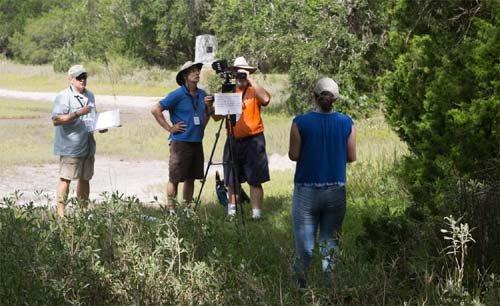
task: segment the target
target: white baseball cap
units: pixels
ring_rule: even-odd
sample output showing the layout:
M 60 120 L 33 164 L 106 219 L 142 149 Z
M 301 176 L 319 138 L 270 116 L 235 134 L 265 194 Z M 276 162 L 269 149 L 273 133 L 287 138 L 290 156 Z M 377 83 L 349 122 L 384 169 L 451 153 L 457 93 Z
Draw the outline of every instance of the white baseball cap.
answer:
M 249 65 L 244 57 L 237 57 L 234 61 L 232 68 L 236 70 L 239 69 L 243 69 L 249 71 L 250 74 L 255 72 L 257 69 L 257 67 L 251 66 Z
M 339 93 L 339 89 L 337 84 L 333 79 L 326 77 L 325 78 L 321 78 L 316 84 L 314 88 L 314 92 L 318 95 L 325 91 L 331 93 L 337 100 L 340 96 Z

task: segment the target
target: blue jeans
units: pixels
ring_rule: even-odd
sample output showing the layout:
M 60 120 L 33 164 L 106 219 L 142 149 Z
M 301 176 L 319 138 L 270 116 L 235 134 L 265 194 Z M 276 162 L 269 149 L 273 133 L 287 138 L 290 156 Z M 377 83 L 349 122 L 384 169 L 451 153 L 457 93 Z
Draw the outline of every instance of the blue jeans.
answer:
M 297 277 L 304 279 L 310 263 L 316 239 L 316 234 L 319 226 L 319 241 L 320 251 L 322 255 L 322 267 L 324 272 L 330 272 L 333 268 L 333 258 L 332 253 L 336 246 L 336 234 L 342 224 L 346 210 L 346 193 L 345 186 L 335 186 L 319 188 L 302 186 L 296 184 L 294 189 L 292 209 L 293 227 L 295 242 L 295 259 L 294 268 Z

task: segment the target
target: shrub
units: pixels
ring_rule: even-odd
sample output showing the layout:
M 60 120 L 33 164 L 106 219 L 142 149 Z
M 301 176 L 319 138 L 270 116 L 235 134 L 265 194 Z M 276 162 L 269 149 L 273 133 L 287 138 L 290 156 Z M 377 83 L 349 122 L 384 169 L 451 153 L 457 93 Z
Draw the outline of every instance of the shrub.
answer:
M 465 215 L 465 221 L 473 227 L 481 226 L 483 222 L 489 220 L 488 228 L 494 228 L 500 221 L 498 209 L 493 210 L 496 220 L 489 219 L 483 220 L 476 217 L 484 214 L 481 210 L 494 198 L 498 198 L 498 193 L 494 191 L 499 182 L 498 159 L 498 145 L 500 141 L 500 95 L 499 67 L 500 49 L 500 19 L 498 14 L 500 7 L 497 1 L 485 1 L 480 4 L 465 1 L 451 2 L 446 1 L 426 2 L 429 6 L 411 6 L 409 1 L 400 1 L 395 11 L 394 26 L 407 32 L 392 33 L 392 45 L 398 54 L 393 71 L 387 73 L 383 79 L 387 117 L 394 129 L 407 144 L 412 155 L 407 158 L 403 170 L 409 187 L 418 203 L 428 209 L 430 213 L 443 216 L 448 214 Z M 462 199 L 468 197 L 459 189 L 460 182 L 475 181 L 485 185 L 490 192 L 476 201 L 455 201 L 457 195 L 463 195 Z M 477 237 L 478 245 L 489 245 L 490 250 L 485 254 L 493 254 L 500 244 L 499 236 L 494 234 L 495 240 L 481 241 L 482 237 Z M 468 13 L 456 15 L 456 11 L 465 7 Z M 406 16 L 411 16 L 415 13 L 415 22 L 408 22 Z M 495 263 L 494 255 L 483 262 Z M 497 263 L 494 271 L 500 271 L 500 267 Z
M 71 11 L 57 8 L 37 18 L 32 19 L 28 19 L 25 27 L 14 34 L 9 44 L 9 48 L 17 59 L 25 63 L 36 64 L 43 64 L 51 62 L 54 56 L 54 52 L 62 48 L 66 45 L 71 45 L 75 38 L 76 33 L 78 32 L 71 15 Z
M 65 46 L 58 50 L 54 52 L 52 65 L 55 72 L 66 72 L 71 66 L 80 63 L 80 57 L 78 53 L 69 45 L 65 45 Z
M 217 36 L 220 47 L 218 51 L 219 56 L 231 59 L 235 57 L 244 55 L 250 63 L 257 65 L 263 71 L 281 71 L 289 73 L 290 96 L 287 103 L 289 113 L 299 113 L 311 110 L 311 89 L 319 78 L 325 76 L 333 77 L 339 84 L 342 98 L 337 104 L 337 110 L 346 111 L 356 117 L 366 117 L 379 103 L 374 97 L 378 87 L 373 85 L 379 72 L 378 45 L 383 45 L 384 39 L 379 39 L 376 27 L 371 31 L 370 25 L 379 20 L 379 9 L 384 5 L 368 3 L 368 1 L 352 1 L 348 4 L 337 1 L 272 1 L 259 0 L 252 2 L 238 2 L 216 1 L 207 23 Z M 250 11 L 254 12 L 254 18 L 241 17 Z
M 236 231 L 235 225 L 218 219 L 201 220 L 191 208 L 185 207 L 179 210 L 178 217 L 171 217 L 159 210 L 146 208 L 136 199 L 125 197 L 116 192 L 90 210 L 79 210 L 76 199 L 70 199 L 69 205 L 76 208 L 62 221 L 52 212 L 43 207 L 36 208 L 33 203 L 19 207 L 15 196 L 4 198 L 0 203 L 0 266 L 2 274 L 0 281 L 0 300 L 6 304 L 101 304 L 167 304 L 247 304 L 257 299 L 261 301 L 272 299 L 262 281 L 269 282 L 267 272 L 272 275 L 283 268 L 280 256 L 268 257 L 268 252 L 280 254 L 278 246 L 272 243 L 257 246 L 246 243 L 244 239 L 255 241 L 264 234 L 260 228 L 246 233 Z M 280 235 L 279 231 L 272 235 Z

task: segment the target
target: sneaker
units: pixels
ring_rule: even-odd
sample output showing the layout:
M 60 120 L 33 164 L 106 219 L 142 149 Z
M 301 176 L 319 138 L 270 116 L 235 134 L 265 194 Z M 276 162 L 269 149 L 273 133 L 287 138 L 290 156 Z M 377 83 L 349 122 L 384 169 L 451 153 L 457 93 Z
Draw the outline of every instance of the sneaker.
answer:
M 254 209 L 256 208 L 252 209 L 252 218 L 255 219 L 260 219 L 262 215 L 262 210 L 260 209 Z
M 236 210 L 236 206 L 234 204 L 230 204 L 228 205 L 227 214 L 229 216 L 235 216 L 237 211 Z

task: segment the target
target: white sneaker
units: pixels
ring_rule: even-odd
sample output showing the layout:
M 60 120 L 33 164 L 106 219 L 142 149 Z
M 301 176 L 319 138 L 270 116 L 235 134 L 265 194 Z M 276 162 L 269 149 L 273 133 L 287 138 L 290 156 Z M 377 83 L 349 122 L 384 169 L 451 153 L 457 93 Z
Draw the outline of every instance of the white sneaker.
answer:
M 235 216 L 236 214 L 236 205 L 234 204 L 228 204 L 228 216 Z
M 260 209 L 254 209 L 256 208 L 252 209 L 252 217 L 255 221 L 256 220 L 260 219 L 262 214 L 262 210 Z

